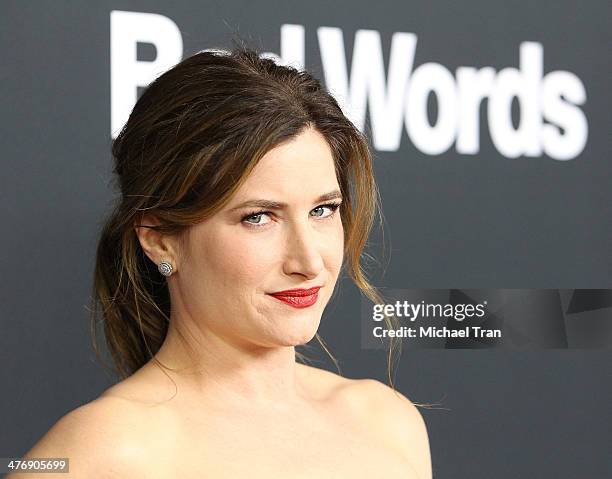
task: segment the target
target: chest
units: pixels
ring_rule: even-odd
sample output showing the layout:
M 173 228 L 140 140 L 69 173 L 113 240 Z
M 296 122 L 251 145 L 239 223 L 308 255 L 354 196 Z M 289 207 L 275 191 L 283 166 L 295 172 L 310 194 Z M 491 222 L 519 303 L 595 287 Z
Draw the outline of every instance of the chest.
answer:
M 298 479 L 315 477 L 319 479 L 362 478 L 409 479 L 417 477 L 409 462 L 381 438 L 366 428 L 337 422 L 324 424 L 299 422 L 270 421 L 262 422 L 245 420 L 241 421 L 229 420 L 223 423 L 195 421 L 167 431 L 152 459 L 149 472 L 145 477 L 153 479 L 164 477 L 199 478 L 204 477 L 230 479 L 248 477 L 252 479 L 267 478 L 277 478 Z

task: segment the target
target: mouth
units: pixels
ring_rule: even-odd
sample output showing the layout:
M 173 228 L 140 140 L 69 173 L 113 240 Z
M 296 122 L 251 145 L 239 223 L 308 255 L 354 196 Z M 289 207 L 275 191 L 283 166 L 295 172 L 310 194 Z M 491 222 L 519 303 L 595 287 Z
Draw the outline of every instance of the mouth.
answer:
M 316 303 L 318 298 L 318 292 L 321 287 L 315 287 L 310 289 L 304 289 L 288 290 L 275 293 L 270 293 L 271 296 L 293 307 L 298 309 L 310 307 Z

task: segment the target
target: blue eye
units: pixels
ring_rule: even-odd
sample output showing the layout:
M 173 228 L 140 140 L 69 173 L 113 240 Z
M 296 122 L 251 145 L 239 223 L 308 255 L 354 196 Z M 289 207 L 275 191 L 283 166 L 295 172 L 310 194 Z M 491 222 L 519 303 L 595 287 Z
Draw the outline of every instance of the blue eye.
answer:
M 259 220 L 261 220 L 262 215 L 267 213 L 265 212 L 258 212 L 260 213 L 256 213 L 250 214 L 250 215 L 243 218 L 243 221 L 247 221 L 246 220 L 258 217 Z M 260 223 L 262 222 L 259 221 L 251 223 L 252 224 L 262 224 Z
M 253 211 L 244 216 L 241 221 L 251 226 L 256 227 L 262 227 L 270 222 L 266 222 L 262 223 L 261 219 L 263 215 L 269 216 L 272 213 L 269 211 Z M 326 208 L 330 209 L 332 211 L 327 215 L 323 216 L 323 213 L 319 215 L 312 215 L 316 218 L 323 219 L 327 219 L 333 217 L 335 213 L 340 206 L 341 202 L 337 203 L 331 203 L 318 206 L 311 211 L 312 212 Z M 257 221 L 249 221 L 255 219 Z
M 312 211 L 319 210 L 324 208 L 328 208 L 332 211 L 329 215 L 325 216 L 314 215 L 320 218 L 327 218 L 333 216 L 335 212 L 338 208 L 340 205 L 340 203 L 333 203 L 335 204 L 330 204 L 322 205 L 317 207 Z

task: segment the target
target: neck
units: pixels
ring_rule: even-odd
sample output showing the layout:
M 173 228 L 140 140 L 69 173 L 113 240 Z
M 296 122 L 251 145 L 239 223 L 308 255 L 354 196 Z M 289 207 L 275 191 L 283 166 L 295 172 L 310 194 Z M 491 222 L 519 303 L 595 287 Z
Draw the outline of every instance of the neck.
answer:
M 199 331 L 182 335 L 171 320 L 166 339 L 155 357 L 165 366 L 174 370 L 163 369 L 176 383 L 179 390 L 200 399 L 226 405 L 286 409 L 304 399 L 304 392 L 298 379 L 299 364 L 295 362 L 295 350 L 294 346 L 264 347 L 232 343 L 207 330 L 205 336 Z

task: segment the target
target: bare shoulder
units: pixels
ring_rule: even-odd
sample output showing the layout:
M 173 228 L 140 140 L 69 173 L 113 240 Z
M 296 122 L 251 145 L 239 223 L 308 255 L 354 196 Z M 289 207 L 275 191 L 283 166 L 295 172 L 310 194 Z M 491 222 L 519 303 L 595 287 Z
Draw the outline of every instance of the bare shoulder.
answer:
M 397 451 L 411 463 L 421 479 L 430 479 L 432 475 L 431 457 L 428 434 L 424 420 L 419 410 L 408 398 L 398 391 L 375 379 L 352 379 L 343 377 L 331 372 L 310 367 L 309 373 L 317 379 L 320 389 L 326 391 L 326 395 L 337 405 L 338 410 L 352 415 L 354 419 L 364 424 L 378 441 Z
M 421 479 L 430 479 L 432 475 L 431 459 L 428 432 L 423 418 L 417 407 L 405 396 L 400 392 L 375 379 L 358 379 L 353 381 L 343 390 L 347 400 L 353 405 L 372 431 L 377 431 L 380 435 L 381 441 L 387 441 L 390 447 L 395 448 L 411 462 Z
M 304 364 L 297 363 L 298 371 L 301 372 L 306 384 L 308 384 L 311 391 L 312 396 L 322 400 L 331 399 L 337 395 L 338 391 L 351 384 L 352 380 L 326 370 Z
M 24 456 L 25 458 L 42 457 L 69 457 L 70 477 L 81 478 L 99 478 L 138 477 L 139 463 L 145 459 L 141 433 L 143 421 L 142 413 L 128 401 L 111 397 L 101 397 L 69 412 L 59 419 Z M 30 475 L 27 477 L 37 477 L 37 475 Z M 42 479 L 48 476 L 42 475 Z

